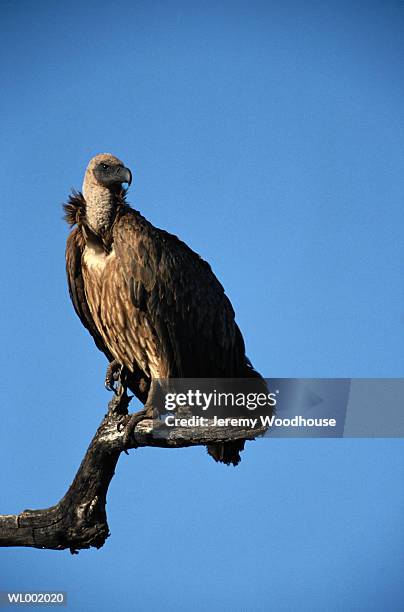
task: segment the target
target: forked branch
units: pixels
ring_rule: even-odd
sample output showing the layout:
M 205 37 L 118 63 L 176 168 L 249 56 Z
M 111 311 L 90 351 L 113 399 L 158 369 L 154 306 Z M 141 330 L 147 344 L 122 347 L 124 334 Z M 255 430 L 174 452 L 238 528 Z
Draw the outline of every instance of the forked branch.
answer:
M 176 448 L 242 439 L 251 439 L 264 433 L 264 428 L 250 429 L 206 426 L 195 428 L 171 428 L 162 423 L 157 425 L 150 420 L 144 420 L 137 425 L 130 444 L 125 447 L 123 442 L 124 432 L 118 429 L 120 415 L 126 412 L 130 400 L 125 394 L 110 401 L 108 413 L 104 417 L 93 438 L 73 482 L 64 496 L 56 505 L 46 509 L 34 510 L 25 510 L 17 515 L 0 515 L 0 546 L 21 546 L 60 550 L 69 549 L 73 554 L 84 548 L 94 547 L 101 548 L 109 534 L 106 512 L 106 498 L 109 485 L 114 474 L 120 454 L 128 448 L 151 446 L 170 448 Z

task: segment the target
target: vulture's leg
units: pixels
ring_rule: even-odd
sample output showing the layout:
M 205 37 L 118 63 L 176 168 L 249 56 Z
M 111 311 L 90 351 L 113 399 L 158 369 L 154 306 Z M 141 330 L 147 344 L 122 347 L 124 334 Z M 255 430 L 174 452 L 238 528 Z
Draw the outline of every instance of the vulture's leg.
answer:
M 158 411 L 159 400 L 161 402 L 161 388 L 159 382 L 155 380 L 152 380 L 146 403 L 144 408 L 135 413 L 130 414 L 122 418 L 118 427 L 120 430 L 124 429 L 124 437 L 123 441 L 125 446 L 127 446 L 137 424 L 143 420 L 156 418 Z
M 114 359 L 114 360 L 110 362 L 107 368 L 105 378 L 105 386 L 107 390 L 112 391 L 118 396 L 118 389 L 119 385 L 122 371 L 122 365 L 118 361 Z

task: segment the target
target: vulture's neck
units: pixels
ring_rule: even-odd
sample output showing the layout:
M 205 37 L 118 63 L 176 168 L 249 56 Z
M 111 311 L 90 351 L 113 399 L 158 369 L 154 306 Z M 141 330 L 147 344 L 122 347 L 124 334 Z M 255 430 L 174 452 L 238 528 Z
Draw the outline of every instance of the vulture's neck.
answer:
M 95 234 L 101 234 L 110 228 L 114 220 L 117 204 L 117 200 L 116 195 L 106 188 L 101 186 L 96 189 L 92 189 L 87 191 L 83 190 L 83 194 L 86 202 L 86 219 L 88 224 Z

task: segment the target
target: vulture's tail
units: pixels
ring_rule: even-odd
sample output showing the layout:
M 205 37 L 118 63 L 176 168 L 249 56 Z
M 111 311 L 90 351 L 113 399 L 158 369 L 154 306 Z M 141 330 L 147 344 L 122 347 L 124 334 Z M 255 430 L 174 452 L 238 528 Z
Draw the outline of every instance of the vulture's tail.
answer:
M 209 455 L 213 457 L 216 462 L 221 462 L 227 465 L 237 466 L 241 460 L 240 452 L 244 450 L 245 440 L 243 439 L 207 445 L 207 451 Z M 245 357 L 239 375 L 240 378 L 248 378 L 256 380 L 255 389 L 257 392 L 268 393 L 267 383 L 260 373 L 256 371 L 247 357 Z
M 221 462 L 230 465 L 237 466 L 241 459 L 240 452 L 244 450 L 245 439 L 228 442 L 211 444 L 207 445 L 207 451 L 210 456 L 213 457 L 216 462 Z

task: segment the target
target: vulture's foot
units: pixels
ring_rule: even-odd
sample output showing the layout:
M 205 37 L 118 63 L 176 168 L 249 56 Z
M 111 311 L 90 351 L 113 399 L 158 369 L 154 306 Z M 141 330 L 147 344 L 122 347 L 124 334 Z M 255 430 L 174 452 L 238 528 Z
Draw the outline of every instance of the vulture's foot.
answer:
M 153 407 L 145 406 L 144 408 L 135 413 L 130 414 L 122 417 L 121 418 L 118 424 L 118 430 L 120 431 L 124 430 L 124 434 L 123 441 L 124 447 L 128 447 L 134 431 L 136 427 L 141 421 L 154 418 L 154 411 Z
M 118 389 L 121 381 L 122 365 L 116 360 L 112 360 L 109 364 L 106 371 L 105 380 L 105 386 L 107 390 L 112 391 L 118 396 Z

